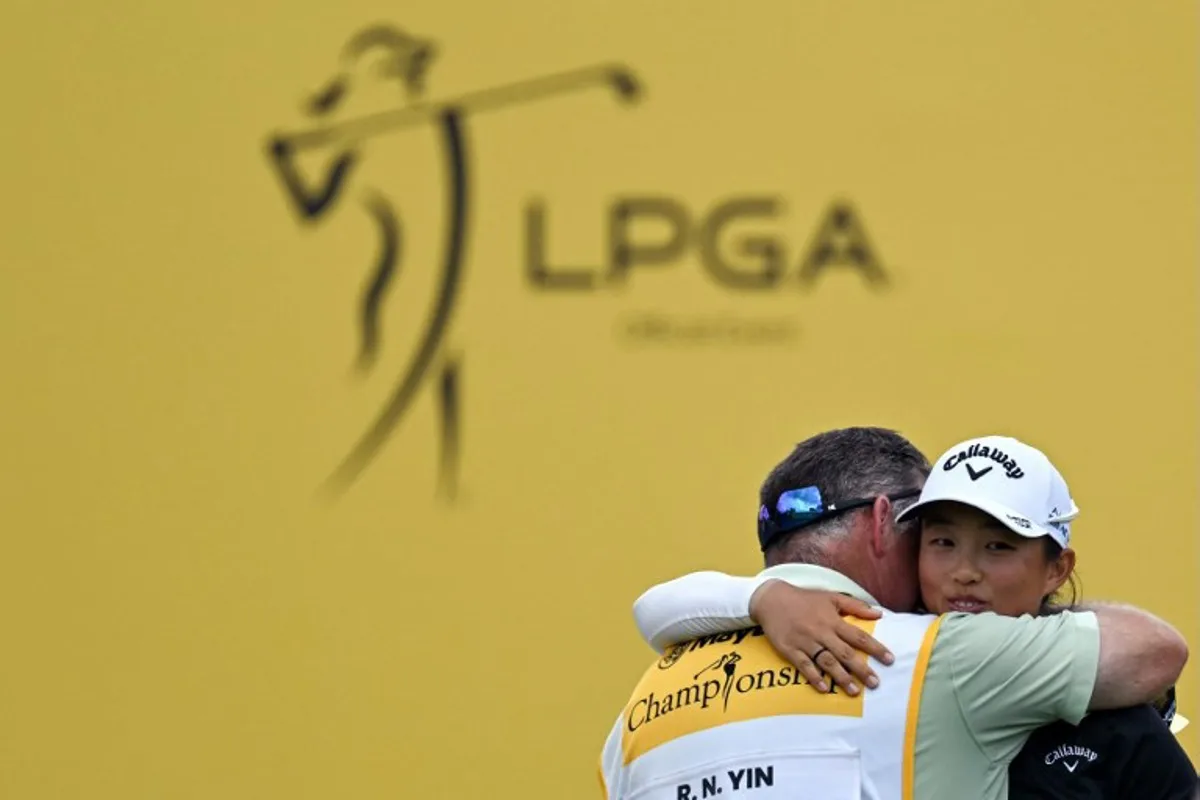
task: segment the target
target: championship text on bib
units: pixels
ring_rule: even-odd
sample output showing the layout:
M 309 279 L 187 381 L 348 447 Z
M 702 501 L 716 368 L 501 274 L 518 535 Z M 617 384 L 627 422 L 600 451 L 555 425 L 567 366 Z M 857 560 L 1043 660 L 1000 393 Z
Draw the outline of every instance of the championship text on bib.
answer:
M 852 697 L 839 690 L 824 694 L 811 687 L 801 673 L 777 654 L 759 626 L 707 637 L 676 645 L 642 678 L 623 716 L 622 747 L 626 764 L 654 748 L 679 737 L 729 723 L 786 714 L 862 717 L 863 696 Z M 876 622 L 850 619 L 851 623 L 871 633 Z

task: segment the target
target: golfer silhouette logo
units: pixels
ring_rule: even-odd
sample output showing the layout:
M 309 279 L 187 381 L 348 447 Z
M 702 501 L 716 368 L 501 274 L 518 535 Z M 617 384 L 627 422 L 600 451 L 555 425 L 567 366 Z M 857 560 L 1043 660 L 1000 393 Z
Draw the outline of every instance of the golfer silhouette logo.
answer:
M 631 71 L 619 65 L 600 65 L 482 90 L 444 101 L 423 101 L 426 74 L 438 51 L 435 44 L 388 25 L 374 25 L 353 36 L 343 49 L 340 69 L 326 85 L 305 103 L 305 114 L 314 121 L 310 128 L 271 135 L 267 145 L 268 158 L 302 224 L 312 225 L 324 218 L 347 191 L 353 175 L 361 169 L 362 157 L 358 147 L 369 140 L 419 125 L 436 126 L 443 154 L 446 218 L 439 278 L 433 308 L 389 398 L 327 480 L 327 488 L 339 493 L 353 483 L 379 454 L 424 386 L 432 382 L 436 387 L 440 433 L 438 487 L 443 499 L 455 500 L 460 453 L 460 408 L 461 360 L 443 352 L 463 277 L 470 205 L 468 119 L 471 114 L 595 88 L 611 90 L 619 102 L 635 102 L 641 90 Z M 354 363 L 359 374 L 371 373 L 382 346 L 380 317 L 385 299 L 402 272 L 404 227 L 391 202 L 379 189 L 367 187 L 361 193 L 361 207 L 373 220 L 379 239 L 378 257 L 370 270 L 358 307 L 359 346 Z M 398 82 L 404 101 L 400 107 L 331 123 L 330 118 L 362 79 L 362 67 L 368 56 L 382 59 L 381 79 Z M 335 152 L 319 181 L 306 180 L 298 166 L 299 157 L 318 148 Z

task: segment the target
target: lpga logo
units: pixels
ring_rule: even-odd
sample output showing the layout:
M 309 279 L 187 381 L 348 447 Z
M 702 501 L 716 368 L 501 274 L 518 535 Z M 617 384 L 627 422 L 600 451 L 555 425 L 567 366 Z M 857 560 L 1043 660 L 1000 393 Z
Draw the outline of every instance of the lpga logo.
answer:
M 306 101 L 305 110 L 312 127 L 271 135 L 267 145 L 268 158 L 302 224 L 312 225 L 325 218 L 347 192 L 354 175 L 364 170 L 361 144 L 413 127 L 429 126 L 437 131 L 443 158 L 445 223 L 439 281 L 433 306 L 390 395 L 330 477 L 326 486 L 338 493 L 354 482 L 380 453 L 424 387 L 432 385 L 437 401 L 439 433 L 439 494 L 450 502 L 455 499 L 461 447 L 461 405 L 462 358 L 447 354 L 445 344 L 463 281 L 471 210 L 470 151 L 467 121 L 472 114 L 527 103 L 563 94 L 599 88 L 609 90 L 619 103 L 634 103 L 641 93 L 635 76 L 620 65 L 600 65 L 480 90 L 444 101 L 423 100 L 426 73 L 437 51 L 433 42 L 411 36 L 395 27 L 371 26 L 352 37 L 343 50 L 339 69 L 322 89 Z M 368 185 L 360 190 L 360 208 L 373 221 L 380 246 L 357 308 L 359 343 L 355 366 L 362 376 L 371 372 L 382 346 L 381 310 L 401 271 L 403 237 L 401 220 L 387 194 Z M 362 81 L 367 56 L 382 58 L 383 71 L 371 79 L 397 82 L 406 101 L 399 107 L 371 115 L 333 121 L 340 106 Z M 306 180 L 298 166 L 300 157 L 317 149 L 328 153 L 327 166 L 317 180 Z

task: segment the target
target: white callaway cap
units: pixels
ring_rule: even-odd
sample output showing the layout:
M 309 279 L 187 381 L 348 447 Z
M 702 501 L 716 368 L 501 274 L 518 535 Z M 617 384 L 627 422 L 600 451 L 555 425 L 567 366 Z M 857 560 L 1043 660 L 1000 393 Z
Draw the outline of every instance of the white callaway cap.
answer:
M 997 436 L 988 436 L 968 440 L 955 446 L 942 455 L 934 465 L 917 503 L 898 515 L 898 522 L 910 518 L 925 505 L 936 502 L 953 501 L 972 506 L 995 518 L 1019 535 L 1030 538 L 1048 536 L 1064 548 L 1069 545 L 1070 523 L 1079 513 L 1063 477 L 1042 452 L 1014 438 Z

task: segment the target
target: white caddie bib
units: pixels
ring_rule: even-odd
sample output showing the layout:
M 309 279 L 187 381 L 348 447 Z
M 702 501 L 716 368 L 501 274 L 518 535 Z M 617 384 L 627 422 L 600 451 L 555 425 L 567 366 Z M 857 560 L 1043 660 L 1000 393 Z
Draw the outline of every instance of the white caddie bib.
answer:
M 891 667 L 873 662 L 882 686 L 853 698 L 840 690 L 821 694 L 777 654 L 759 627 L 719 634 L 676 645 L 646 671 L 607 740 L 601 763 L 602 781 L 608 800 L 904 800 L 911 798 L 913 746 L 920 691 L 938 617 L 887 613 L 878 621 L 849 620 L 884 642 L 897 658 Z

